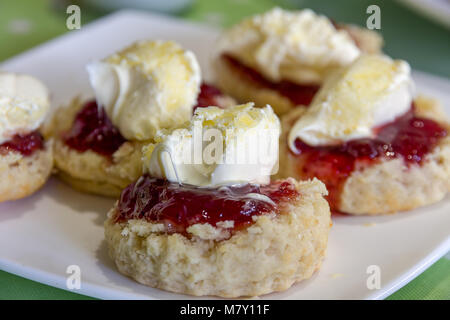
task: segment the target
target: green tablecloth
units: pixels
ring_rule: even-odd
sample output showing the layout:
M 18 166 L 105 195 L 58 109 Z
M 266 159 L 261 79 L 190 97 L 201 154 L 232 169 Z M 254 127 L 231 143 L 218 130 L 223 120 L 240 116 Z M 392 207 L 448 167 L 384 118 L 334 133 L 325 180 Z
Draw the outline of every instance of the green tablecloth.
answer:
M 370 4 L 378 4 L 381 9 L 381 32 L 386 40 L 385 52 L 394 57 L 400 57 L 409 61 L 414 68 L 450 78 L 450 32 L 442 27 L 402 7 L 392 0 L 379 1 L 371 0 L 219 0 L 196 0 L 191 7 L 178 15 L 184 18 L 222 26 L 228 26 L 238 21 L 245 16 L 264 11 L 276 5 L 291 8 L 308 7 L 340 21 L 364 25 L 367 18 L 366 9 Z M 64 1 L 36 0 L 1 0 L 0 5 L 0 62 L 36 45 L 66 32 L 65 21 L 66 17 Z M 444 257 L 407 285 L 392 295 L 387 299 L 450 299 L 450 260 Z M 0 299 L 88 299 L 90 298 L 44 285 L 4 272 L 0 271 Z M 82 23 L 88 23 L 104 14 L 82 6 Z

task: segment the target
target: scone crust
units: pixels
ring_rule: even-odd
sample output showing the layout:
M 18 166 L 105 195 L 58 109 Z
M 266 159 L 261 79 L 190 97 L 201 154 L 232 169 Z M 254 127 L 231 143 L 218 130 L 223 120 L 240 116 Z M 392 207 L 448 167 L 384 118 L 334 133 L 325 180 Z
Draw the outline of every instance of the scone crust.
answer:
M 53 165 L 52 141 L 50 140 L 45 142 L 44 149 L 34 151 L 30 156 L 24 156 L 18 152 L 12 151 L 4 155 L 0 156 L 0 202 L 19 199 L 31 195 L 44 185 L 51 173 Z
M 211 236 L 217 229 L 209 225 L 196 225 L 192 230 L 192 237 L 188 238 L 180 234 L 166 234 L 157 231 L 162 225 L 139 220 L 130 220 L 124 223 L 113 223 L 116 207 L 110 211 L 105 226 L 105 235 L 109 248 L 109 253 L 120 272 L 146 285 L 174 292 L 195 295 L 211 295 L 225 297 L 255 296 L 286 289 L 296 282 L 310 277 L 320 266 L 325 255 L 329 230 L 331 225 L 329 206 L 323 196 L 326 192 L 325 186 L 316 179 L 312 181 L 299 182 L 297 186 L 301 196 L 280 214 L 265 215 L 257 218 L 254 224 L 243 230 L 237 231 L 229 239 L 215 240 Z
M 55 165 L 59 177 L 77 190 L 100 195 L 113 197 L 117 197 L 122 189 L 139 177 L 142 173 L 142 164 L 141 160 L 143 143 L 135 141 L 127 141 L 114 153 L 111 159 L 89 150 L 83 152 L 79 152 L 67 146 L 61 138 L 62 133 L 70 129 L 77 112 L 83 107 L 81 100 L 78 97 L 71 102 L 69 106 L 57 110 L 51 122 L 46 129 L 46 135 L 54 137 L 54 155 Z
M 220 89 L 226 94 L 228 94 L 234 98 L 240 103 L 255 102 L 257 107 L 263 107 L 268 104 L 271 105 L 277 115 L 281 116 L 296 107 L 290 100 L 276 91 L 266 88 L 262 88 L 254 84 L 239 77 L 234 70 L 230 68 L 226 62 L 218 56 L 214 60 L 212 64 L 216 80 L 215 82 Z M 376 32 L 352 25 L 343 25 L 342 28 L 349 32 L 358 44 L 363 52 L 372 53 L 381 52 L 383 41 L 380 35 Z
M 338 211 L 356 215 L 377 215 L 394 213 L 400 211 L 409 210 L 434 203 L 443 199 L 450 190 L 450 135 L 441 140 L 439 144 L 425 159 L 423 164 L 406 166 L 403 159 L 382 160 L 375 164 L 358 168 L 348 177 L 344 183 L 338 203 Z M 293 177 L 300 180 L 297 160 L 288 149 L 287 142 L 287 135 L 295 120 L 300 116 L 303 111 L 298 109 L 293 111 L 282 119 L 283 131 L 280 143 L 280 171 L 277 177 Z M 416 113 L 423 117 L 432 119 L 440 123 L 450 132 L 450 125 L 445 121 L 446 116 L 438 101 L 421 96 L 415 99 Z

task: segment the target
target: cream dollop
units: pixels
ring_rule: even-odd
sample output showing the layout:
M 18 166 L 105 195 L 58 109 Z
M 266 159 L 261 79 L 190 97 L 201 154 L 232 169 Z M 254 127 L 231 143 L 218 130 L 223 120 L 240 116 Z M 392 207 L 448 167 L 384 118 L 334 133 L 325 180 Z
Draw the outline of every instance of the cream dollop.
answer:
M 329 71 L 335 68 L 348 65 L 360 55 L 360 51 L 346 31 L 336 29 L 332 23 L 327 17 L 318 15 L 309 9 L 298 11 L 288 11 L 276 8 L 261 15 L 257 15 L 243 21 L 224 33 L 218 44 L 218 54 L 227 53 L 232 55 L 244 64 L 256 69 L 268 79 L 277 82 L 283 79 L 299 83 L 315 83 L 320 84 Z
M 94 90 L 97 101 L 105 110 L 108 116 L 124 137 L 130 140 L 146 140 L 152 138 L 160 128 L 173 128 L 189 120 L 199 92 L 201 77 L 199 65 L 193 53 L 170 41 L 139 41 L 101 61 L 90 63 L 87 67 L 91 84 Z
M 377 55 L 363 55 L 351 65 L 336 72 L 329 77 L 321 88 L 304 114 L 296 121 L 289 134 L 289 146 L 295 152 L 294 142 L 298 138 L 312 146 L 339 144 L 357 138 L 374 137 L 373 129 L 377 127 L 392 121 L 409 110 L 413 99 L 414 85 L 411 77 L 409 64 L 401 60 L 393 60 L 387 56 Z
M 278 159 L 278 141 L 280 133 L 280 125 L 279 120 L 269 105 L 264 108 L 254 108 L 252 103 L 222 109 L 215 107 L 201 108 L 197 109 L 191 121 L 182 128 L 160 135 L 158 143 L 144 147 L 144 163 L 147 171 L 151 176 L 167 179 L 171 181 L 200 186 L 210 186 L 227 185 L 241 183 L 253 183 L 266 184 L 270 182 L 270 176 L 277 169 Z
M 29 75 L 4 72 L 0 72 L 0 144 L 10 139 L 17 133 L 27 133 L 38 129 L 45 119 L 50 107 L 48 88 L 39 80 Z

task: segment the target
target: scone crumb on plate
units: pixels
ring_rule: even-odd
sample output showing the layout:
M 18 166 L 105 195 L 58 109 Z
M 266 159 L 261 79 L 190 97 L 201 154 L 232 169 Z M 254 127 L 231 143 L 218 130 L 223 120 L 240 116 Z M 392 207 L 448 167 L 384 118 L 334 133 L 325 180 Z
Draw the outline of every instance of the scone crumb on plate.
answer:
M 368 223 L 364 223 L 363 226 L 366 227 L 371 227 L 376 225 L 376 223 L 372 222 L 366 222 Z

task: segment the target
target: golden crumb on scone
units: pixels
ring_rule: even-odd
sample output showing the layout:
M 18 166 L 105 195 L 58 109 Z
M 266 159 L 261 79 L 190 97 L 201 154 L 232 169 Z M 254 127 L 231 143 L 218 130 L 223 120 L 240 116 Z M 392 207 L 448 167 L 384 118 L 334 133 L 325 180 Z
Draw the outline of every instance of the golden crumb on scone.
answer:
M 240 103 L 245 103 L 250 101 L 255 102 L 255 106 L 262 107 L 268 104 L 271 105 L 277 115 L 283 115 L 296 107 L 292 101 L 275 90 L 262 87 L 239 76 L 239 74 L 229 66 L 227 62 L 219 56 L 213 60 L 212 66 L 215 77 L 215 82 L 220 90 L 236 99 Z M 381 52 L 383 41 L 380 35 L 376 32 L 352 25 L 345 25 L 341 27 L 349 32 L 362 51 L 368 53 L 377 53 Z
M 357 215 L 366 214 L 373 215 L 394 213 L 399 211 L 409 210 L 441 201 L 450 190 L 450 135 L 441 140 L 431 153 L 426 156 L 424 163 L 407 167 L 402 159 L 397 158 L 391 159 L 383 159 L 374 164 L 359 167 L 345 180 L 338 202 L 338 211 Z M 304 111 L 300 109 L 296 109 L 282 118 L 283 131 L 280 142 L 280 169 L 277 178 L 292 177 L 302 179 L 296 158 L 288 149 L 287 142 L 287 135 L 293 123 Z M 440 104 L 436 100 L 420 96 L 415 99 L 415 113 L 419 116 L 432 119 L 438 122 L 450 131 L 450 125 L 446 121 L 447 117 Z
M 0 157 L 0 201 L 16 200 L 32 194 L 44 185 L 48 178 L 51 172 L 53 164 L 52 155 L 52 141 L 46 141 L 44 149 L 38 150 L 29 156 L 23 156 L 20 152 L 11 151 Z
M 79 152 L 67 146 L 61 138 L 62 133 L 69 130 L 77 113 L 83 106 L 79 98 L 73 100 L 69 106 L 58 110 L 45 131 L 45 136 L 53 136 L 55 141 L 54 146 L 54 156 L 55 166 L 58 171 L 58 176 L 78 190 L 101 195 L 115 197 L 119 195 L 121 190 L 133 181 L 139 177 L 142 173 L 141 151 L 143 142 L 133 141 L 128 141 L 122 144 L 118 150 L 114 153 L 111 159 L 90 150 L 83 152 Z
M 105 223 L 105 235 L 109 248 L 109 253 L 120 272 L 146 285 L 174 292 L 195 295 L 211 295 L 225 297 L 255 296 L 287 289 L 296 282 L 309 278 L 320 266 L 325 255 L 329 230 L 331 226 L 330 212 L 328 204 L 323 197 L 327 192 L 324 185 L 318 179 L 296 183 L 300 196 L 289 204 L 281 213 L 258 216 L 253 224 L 246 228 L 235 232 L 230 237 L 225 239 L 221 230 L 208 224 L 197 224 L 188 228 L 189 237 L 177 233 L 171 234 L 164 233 L 164 225 L 136 219 L 115 223 L 114 218 L 117 212 L 117 206 L 111 210 Z

